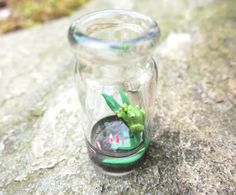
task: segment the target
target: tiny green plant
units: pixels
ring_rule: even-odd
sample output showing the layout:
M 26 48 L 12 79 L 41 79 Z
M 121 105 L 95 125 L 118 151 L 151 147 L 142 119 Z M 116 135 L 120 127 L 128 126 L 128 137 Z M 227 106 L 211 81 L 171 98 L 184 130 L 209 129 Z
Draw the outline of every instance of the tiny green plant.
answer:
M 122 100 L 122 106 L 111 96 L 104 93 L 102 93 L 102 95 L 104 98 L 107 104 L 110 108 L 117 116 L 117 117 L 122 119 L 127 125 L 132 133 L 140 133 L 144 130 L 144 126 L 145 116 L 146 115 L 144 110 L 137 105 L 132 105 L 132 104 L 127 96 L 123 90 L 122 91 L 121 89 L 119 93 Z

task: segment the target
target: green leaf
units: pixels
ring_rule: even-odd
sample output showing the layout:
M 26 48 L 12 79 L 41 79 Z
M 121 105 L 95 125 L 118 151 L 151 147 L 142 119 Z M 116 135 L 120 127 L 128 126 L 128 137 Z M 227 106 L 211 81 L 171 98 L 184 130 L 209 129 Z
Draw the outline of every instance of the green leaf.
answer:
M 121 107 L 118 103 L 113 97 L 108 95 L 104 93 L 100 94 L 103 96 L 107 104 L 111 109 L 113 112 L 119 111 L 117 110 Z
M 119 94 L 120 94 L 123 104 L 131 105 L 130 104 L 130 102 L 127 96 L 123 90 L 120 90 Z

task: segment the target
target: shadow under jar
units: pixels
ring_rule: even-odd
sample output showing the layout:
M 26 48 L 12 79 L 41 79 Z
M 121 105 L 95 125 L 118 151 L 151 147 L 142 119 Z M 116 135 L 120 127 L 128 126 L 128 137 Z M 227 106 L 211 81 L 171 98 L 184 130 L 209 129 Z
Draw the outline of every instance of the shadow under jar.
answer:
M 80 119 L 86 140 L 89 156 L 97 168 L 110 175 L 124 175 L 131 172 L 143 162 L 144 157 L 152 138 L 154 112 L 154 104 L 156 96 L 157 80 L 157 68 L 154 60 L 152 54 L 160 36 L 159 26 L 152 19 L 136 12 L 123 10 L 106 10 L 88 14 L 73 22 L 69 29 L 68 38 L 76 56 L 75 75 L 77 89 L 81 106 Z

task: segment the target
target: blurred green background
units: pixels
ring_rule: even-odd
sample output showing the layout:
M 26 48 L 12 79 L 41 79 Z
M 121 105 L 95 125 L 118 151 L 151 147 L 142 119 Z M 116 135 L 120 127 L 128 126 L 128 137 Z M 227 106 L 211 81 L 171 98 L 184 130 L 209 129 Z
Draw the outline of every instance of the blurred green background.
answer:
M 0 34 L 1 34 L 32 26 L 49 20 L 72 14 L 76 10 L 88 0 L 0 0 Z

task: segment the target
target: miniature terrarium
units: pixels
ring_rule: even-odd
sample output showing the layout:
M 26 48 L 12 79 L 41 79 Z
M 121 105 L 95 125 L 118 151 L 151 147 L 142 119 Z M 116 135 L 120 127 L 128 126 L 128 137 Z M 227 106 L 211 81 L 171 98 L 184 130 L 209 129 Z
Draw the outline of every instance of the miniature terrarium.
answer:
M 151 142 L 152 137 L 154 113 L 154 105 L 156 94 L 157 76 L 157 68 L 154 60 L 152 54 L 160 36 L 158 25 L 151 18 L 135 12 L 122 10 L 106 10 L 104 11 L 96 12 L 86 15 L 72 23 L 69 30 L 68 37 L 76 57 L 75 70 L 75 74 L 76 86 L 79 96 L 81 111 L 79 119 L 86 139 L 89 156 L 98 169 L 112 175 L 123 175 L 132 171 L 142 163 Z

